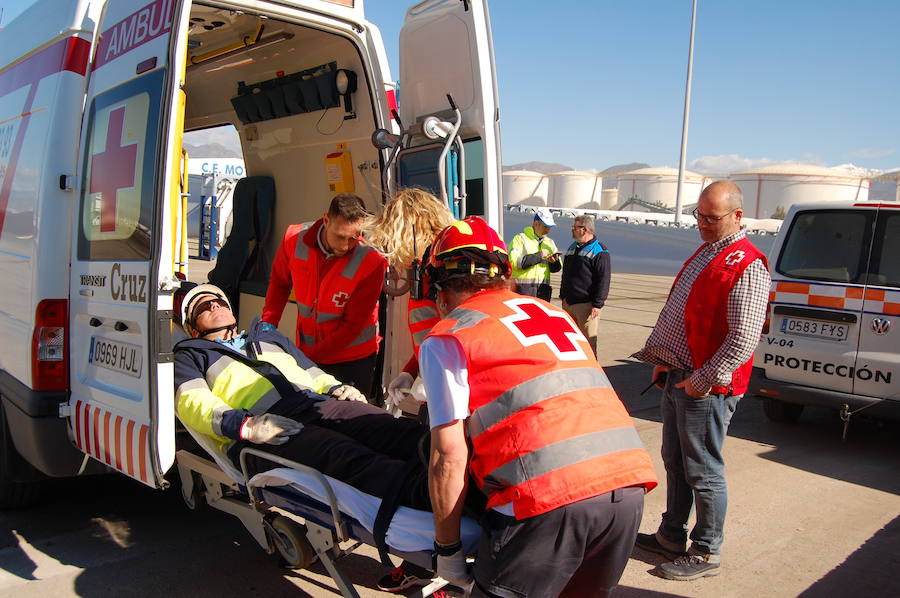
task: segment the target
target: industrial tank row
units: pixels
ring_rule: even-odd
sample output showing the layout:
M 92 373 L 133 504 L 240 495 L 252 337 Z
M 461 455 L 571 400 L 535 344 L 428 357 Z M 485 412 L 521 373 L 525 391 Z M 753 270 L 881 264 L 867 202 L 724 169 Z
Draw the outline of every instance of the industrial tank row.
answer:
M 675 207 L 678 173 L 676 168 L 643 168 L 618 174 L 601 174 L 583 171 L 566 171 L 548 174 L 524 170 L 507 171 L 503 173 L 504 202 L 509 205 L 558 207 L 564 209 L 582 209 L 652 211 Z M 782 218 L 789 205 L 819 201 L 845 200 L 864 201 L 869 197 L 869 180 L 849 174 L 845 171 L 807 164 L 779 164 L 731 174 L 727 178 L 741 187 L 744 197 L 744 212 L 747 217 L 761 219 Z M 695 204 L 702 189 L 714 179 L 694 172 L 686 171 L 682 185 L 682 205 L 688 207 Z

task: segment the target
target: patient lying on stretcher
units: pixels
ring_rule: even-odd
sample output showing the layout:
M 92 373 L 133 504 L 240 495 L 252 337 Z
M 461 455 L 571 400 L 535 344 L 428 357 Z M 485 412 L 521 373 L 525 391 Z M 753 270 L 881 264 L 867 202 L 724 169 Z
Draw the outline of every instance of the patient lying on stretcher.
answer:
M 411 508 L 431 511 L 426 470 L 420 456 L 420 442 L 427 442 L 428 429 L 412 420 L 395 418 L 383 410 L 368 404 L 357 389 L 347 386 L 315 366 L 291 341 L 275 330 L 265 330 L 256 320 L 247 333 L 239 333 L 226 295 L 214 285 L 198 285 L 185 296 L 182 309 L 182 323 L 189 337 L 175 345 L 175 374 L 177 414 L 184 424 L 212 441 L 218 451 L 237 465 L 241 448 L 252 445 L 316 469 L 326 475 L 346 483 L 366 493 Z M 251 458 L 250 467 L 256 471 L 274 468 L 274 464 Z

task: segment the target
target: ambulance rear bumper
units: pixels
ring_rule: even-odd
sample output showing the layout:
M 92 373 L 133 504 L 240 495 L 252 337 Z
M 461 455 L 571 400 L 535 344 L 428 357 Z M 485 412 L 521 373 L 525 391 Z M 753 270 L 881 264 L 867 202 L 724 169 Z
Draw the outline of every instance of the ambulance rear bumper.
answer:
M 748 394 L 754 395 L 758 398 L 770 398 L 789 403 L 830 408 L 840 410 L 843 405 L 847 405 L 850 411 L 864 409 L 863 413 L 872 417 L 900 421 L 900 400 L 864 396 L 773 380 L 766 377 L 764 368 L 754 367 L 748 390 Z

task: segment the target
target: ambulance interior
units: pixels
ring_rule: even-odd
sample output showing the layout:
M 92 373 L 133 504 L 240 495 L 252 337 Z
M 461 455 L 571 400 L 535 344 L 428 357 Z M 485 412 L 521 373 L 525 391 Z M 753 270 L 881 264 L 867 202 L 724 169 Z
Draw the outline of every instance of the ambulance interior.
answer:
M 237 306 L 240 326 L 246 327 L 262 310 L 271 261 L 288 225 L 320 218 L 337 192 L 357 193 L 373 213 L 380 211 L 383 201 L 381 172 L 389 153 L 375 148 L 371 137 L 378 127 L 389 127 L 390 117 L 385 91 L 371 81 L 380 81 L 378 58 L 351 36 L 327 25 L 328 21 L 303 23 L 300 11 L 284 10 L 277 18 L 194 3 L 190 11 L 185 86 L 186 104 L 183 130 L 188 132 L 230 124 L 238 131 L 247 179 L 237 184 L 231 237 L 242 226 L 245 237 L 258 224 L 260 215 L 253 210 L 237 211 L 238 194 L 261 197 L 272 194 L 268 236 L 251 257 L 256 242 L 238 241 L 238 252 L 226 248 L 231 238 L 221 247 L 210 281 L 219 284 L 222 276 L 236 278 L 240 291 Z M 386 338 L 383 369 L 385 380 L 398 372 L 412 351 L 406 323 L 406 296 L 383 301 L 381 334 Z M 478 164 L 469 181 L 469 213 L 483 213 L 480 166 L 480 140 L 466 143 L 466 163 Z M 414 185 L 435 178 L 437 160 L 431 157 L 433 166 L 413 168 L 409 180 Z M 290 302 L 280 323 L 280 331 L 293 340 L 297 310 Z M 206 272 L 197 272 L 194 260 L 187 279 L 196 283 L 206 282 Z

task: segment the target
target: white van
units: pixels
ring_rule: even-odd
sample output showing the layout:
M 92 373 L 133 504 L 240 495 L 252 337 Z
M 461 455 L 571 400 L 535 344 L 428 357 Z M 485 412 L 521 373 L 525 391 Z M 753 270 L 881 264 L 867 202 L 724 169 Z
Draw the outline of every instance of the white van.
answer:
M 900 203 L 830 202 L 792 206 L 772 248 L 770 264 L 772 277 L 767 326 L 755 355 L 751 392 L 764 399 L 765 414 L 774 421 L 795 422 L 806 404 L 839 409 L 845 422 L 856 412 L 896 418 L 900 413 L 900 237 Z
M 365 19 L 362 0 L 145 0 L 73 1 L 39 0 L 0 33 L 0 465 L 0 508 L 28 503 L 38 479 L 116 470 L 152 487 L 162 487 L 176 456 L 173 374 L 174 294 L 183 279 L 206 282 L 188 270 L 188 237 L 184 221 L 187 168 L 182 142 L 183 133 L 226 124 L 238 129 L 247 176 L 235 191 L 235 199 L 249 206 L 233 231 L 243 227 L 245 245 L 221 250 L 213 281 L 232 285 L 242 327 L 261 311 L 270 262 L 287 225 L 321 217 L 334 193 L 355 191 L 377 212 L 390 188 L 411 183 L 432 188 L 459 215 L 478 214 L 501 230 L 498 106 L 488 15 L 484 0 L 426 0 L 409 9 L 400 38 L 402 103 L 392 119 L 394 91 L 380 32 Z M 390 380 L 411 353 L 404 300 L 391 298 L 382 322 L 385 339 L 383 377 Z M 292 339 L 294 325 L 287 313 L 281 325 Z

